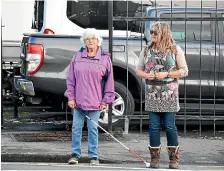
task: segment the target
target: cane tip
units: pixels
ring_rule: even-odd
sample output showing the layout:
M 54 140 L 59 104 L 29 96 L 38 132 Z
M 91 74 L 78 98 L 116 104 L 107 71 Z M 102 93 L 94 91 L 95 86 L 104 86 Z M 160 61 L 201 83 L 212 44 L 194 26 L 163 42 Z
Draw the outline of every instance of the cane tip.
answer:
M 146 167 L 150 168 L 148 167 L 150 167 L 150 163 L 146 163 Z

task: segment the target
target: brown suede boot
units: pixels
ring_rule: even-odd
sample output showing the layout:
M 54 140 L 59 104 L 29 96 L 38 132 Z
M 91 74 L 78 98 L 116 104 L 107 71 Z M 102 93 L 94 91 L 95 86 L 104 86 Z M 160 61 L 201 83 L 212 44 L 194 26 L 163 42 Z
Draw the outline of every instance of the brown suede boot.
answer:
M 159 168 L 160 158 L 160 156 L 161 146 L 157 147 L 153 147 L 149 146 L 150 153 L 151 157 L 151 162 L 150 167 L 153 168 Z
M 167 148 L 170 162 L 169 160 L 169 168 L 174 169 L 178 169 L 179 167 L 179 146 L 168 146 Z

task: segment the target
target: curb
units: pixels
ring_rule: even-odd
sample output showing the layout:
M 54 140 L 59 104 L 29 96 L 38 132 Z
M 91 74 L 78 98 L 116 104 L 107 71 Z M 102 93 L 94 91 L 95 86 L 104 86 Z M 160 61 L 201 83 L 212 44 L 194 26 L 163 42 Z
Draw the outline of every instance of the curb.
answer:
M 58 154 L 40 154 L 22 153 L 2 153 L 1 156 L 1 162 L 37 162 L 54 163 L 67 163 L 69 159 L 70 155 Z M 122 162 L 120 161 L 111 160 L 103 159 L 99 159 L 100 163 L 109 164 L 117 164 Z M 79 160 L 79 163 L 89 163 L 89 158 L 84 156 L 83 157 L 81 156 Z

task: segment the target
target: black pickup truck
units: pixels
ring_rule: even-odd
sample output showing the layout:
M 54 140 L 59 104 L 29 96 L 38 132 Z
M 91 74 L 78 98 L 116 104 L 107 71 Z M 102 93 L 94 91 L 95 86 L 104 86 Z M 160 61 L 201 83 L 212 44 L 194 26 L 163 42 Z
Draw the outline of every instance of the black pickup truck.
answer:
M 185 34 L 185 20 L 179 21 L 172 21 L 172 28 L 173 36 L 177 43 L 184 50 L 189 69 L 189 76 L 184 80 L 179 80 L 180 84 L 180 102 L 182 107 L 185 100 L 187 101 L 186 109 L 188 115 L 198 115 L 199 107 L 199 100 L 201 99 L 201 106 L 202 116 L 213 116 L 214 102 L 214 97 L 216 104 L 216 116 L 224 116 L 224 36 L 223 32 L 224 25 L 224 21 L 186 21 L 187 30 Z M 81 46 L 79 40 L 80 36 L 52 35 L 30 34 L 25 34 L 23 40 L 21 58 L 22 67 L 21 68 L 21 75 L 14 78 L 17 90 L 26 97 L 27 102 L 39 104 L 45 101 L 51 101 L 52 106 L 58 107 L 60 102 L 64 102 L 65 82 L 68 66 L 74 54 Z M 140 102 L 144 103 L 144 80 L 139 79 L 135 73 L 135 68 L 141 48 L 145 46 L 149 40 L 149 28 L 153 21 L 146 21 L 144 27 L 145 40 L 138 36 L 131 34 L 128 38 L 128 48 L 125 33 L 123 37 L 113 37 L 113 61 L 115 84 L 116 97 L 113 106 L 113 116 L 121 116 L 126 114 L 133 115 L 135 111 L 139 110 Z M 201 15 L 201 8 L 187 8 L 187 17 L 206 17 L 206 18 L 218 16 L 219 18 L 224 17 L 223 9 L 218 9 L 216 14 L 215 8 L 204 7 Z M 158 14 L 158 17 L 167 18 L 171 18 L 171 11 L 170 7 L 150 7 L 146 9 L 146 17 L 152 17 Z M 172 17 L 185 17 L 185 7 L 172 7 Z M 104 110 L 99 121 L 102 126 L 107 126 L 108 120 L 108 113 Z M 113 118 L 113 126 L 123 123 L 124 120 Z M 103 49 L 108 49 L 108 37 L 104 37 Z M 143 89 L 143 98 L 141 101 L 141 86 Z M 183 114 L 183 109 L 178 114 Z M 128 82 L 128 91 L 127 87 Z

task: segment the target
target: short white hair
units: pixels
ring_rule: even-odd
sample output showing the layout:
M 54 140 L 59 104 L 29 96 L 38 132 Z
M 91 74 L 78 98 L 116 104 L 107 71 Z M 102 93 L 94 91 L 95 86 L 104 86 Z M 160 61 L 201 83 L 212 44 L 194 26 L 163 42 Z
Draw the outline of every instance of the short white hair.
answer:
M 101 46 L 102 42 L 102 38 L 100 36 L 98 32 L 95 28 L 89 28 L 85 29 L 80 39 L 80 40 L 84 47 L 87 46 L 85 44 L 85 40 L 90 37 L 94 37 L 98 39 L 99 43 L 98 42 L 98 46 Z

